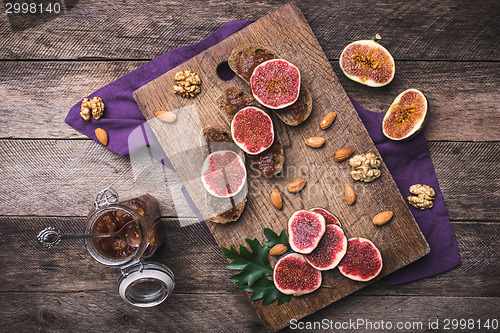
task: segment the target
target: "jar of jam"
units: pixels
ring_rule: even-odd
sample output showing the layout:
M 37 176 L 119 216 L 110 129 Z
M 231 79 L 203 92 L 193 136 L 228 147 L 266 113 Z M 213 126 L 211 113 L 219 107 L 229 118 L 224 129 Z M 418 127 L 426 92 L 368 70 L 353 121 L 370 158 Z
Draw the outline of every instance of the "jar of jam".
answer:
M 141 307 L 148 307 L 156 305 L 166 299 L 173 290 L 175 285 L 173 274 L 169 268 L 159 262 L 147 262 L 143 260 L 152 256 L 165 240 L 165 234 L 160 219 L 159 205 L 156 199 L 150 195 L 146 195 L 123 201 L 119 201 L 118 193 L 112 187 L 98 193 L 94 203 L 94 209 L 90 210 L 85 234 L 108 233 L 118 232 L 127 223 L 125 237 L 117 237 L 87 238 L 85 244 L 88 251 L 94 259 L 107 266 L 118 267 L 122 270 L 118 283 L 120 296 L 126 301 L 133 305 Z

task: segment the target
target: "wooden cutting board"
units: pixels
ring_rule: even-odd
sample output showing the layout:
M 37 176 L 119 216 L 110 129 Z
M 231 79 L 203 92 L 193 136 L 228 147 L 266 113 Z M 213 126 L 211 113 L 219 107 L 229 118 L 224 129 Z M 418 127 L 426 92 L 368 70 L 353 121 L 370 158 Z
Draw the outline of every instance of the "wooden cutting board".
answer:
M 134 95 L 139 106 L 164 150 L 200 211 L 206 211 L 206 194 L 199 179 L 201 167 L 207 150 L 200 146 L 200 129 L 206 126 L 217 126 L 230 130 L 230 118 L 218 110 L 216 101 L 225 87 L 237 86 L 249 92 L 249 86 L 238 77 L 228 81 L 221 80 L 216 73 L 216 65 L 228 59 L 232 49 L 243 44 L 258 44 L 270 49 L 296 65 L 300 69 L 304 86 L 311 91 L 313 98 L 313 111 L 309 119 L 299 127 L 289 127 L 274 119 L 284 147 L 286 159 L 282 174 L 275 177 L 248 177 L 248 200 L 245 210 L 237 222 L 223 225 L 207 223 L 218 244 L 225 247 L 241 244 L 248 238 L 264 241 L 263 228 L 267 227 L 279 232 L 287 226 L 288 219 L 296 210 L 324 207 L 340 219 L 347 237 L 364 237 L 370 239 L 380 250 L 384 263 L 380 278 L 420 258 L 429 252 L 428 245 L 384 163 L 381 168 L 382 174 L 375 182 L 365 184 L 353 181 L 349 174 L 348 161 L 338 163 L 333 161 L 333 154 L 338 148 L 351 147 L 357 153 L 378 152 L 323 52 L 318 42 L 300 10 L 295 4 L 289 4 L 266 16 L 137 90 Z M 302 318 L 368 285 L 370 283 L 356 282 L 342 276 L 338 270 L 323 272 L 323 284 L 335 288 L 321 288 L 311 294 L 292 298 L 291 302 L 277 307 L 276 301 L 263 307 L 260 301 L 251 302 L 266 327 L 275 330 L 288 325 L 290 320 Z M 203 81 L 202 93 L 193 99 L 184 99 L 172 93 L 175 73 L 186 68 L 198 72 Z M 395 215 L 389 223 L 381 227 L 375 227 L 372 223 L 373 215 L 391 209 Z M 275 186 L 283 190 L 283 210 L 276 210 L 270 203 L 269 194 Z M 155 119 L 154 112 L 162 110 L 171 110 L 177 113 L 177 121 L 171 124 L 163 123 Z M 305 189 L 296 195 L 286 192 L 287 183 L 300 178 L 308 180 Z M 344 197 L 344 184 L 353 185 L 358 195 L 357 203 L 349 207 Z M 312 149 L 304 144 L 305 139 L 314 136 L 324 136 L 327 142 L 322 149 Z M 330 111 L 337 112 L 337 119 L 328 130 L 320 130 L 319 121 Z

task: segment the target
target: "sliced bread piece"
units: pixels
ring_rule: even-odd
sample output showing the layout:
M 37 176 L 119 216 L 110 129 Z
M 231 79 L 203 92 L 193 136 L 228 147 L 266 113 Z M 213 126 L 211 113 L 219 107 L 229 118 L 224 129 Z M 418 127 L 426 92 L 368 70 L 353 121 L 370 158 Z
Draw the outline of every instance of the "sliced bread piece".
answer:
M 277 110 L 273 110 L 278 117 L 286 124 L 290 126 L 297 126 L 304 122 L 310 115 L 312 111 L 313 102 L 311 92 L 303 85 L 301 85 L 299 98 L 295 103 L 285 108 Z
M 221 95 L 217 100 L 217 103 L 220 110 L 227 114 L 233 115 L 242 108 L 249 105 L 257 105 L 257 102 L 251 94 L 243 91 L 240 87 L 228 87 L 224 89 Z
M 247 199 L 246 198 L 238 204 L 236 204 L 234 208 L 227 211 L 223 213 L 210 218 L 210 222 L 211 221 L 215 223 L 224 224 L 231 222 L 237 221 L 243 212 L 244 210 Z
M 253 72 L 255 68 L 260 64 L 267 60 L 279 58 L 277 54 L 270 50 L 258 45 L 243 45 L 233 49 L 228 61 L 230 68 L 239 76 L 248 83 Z
M 232 198 L 217 198 L 212 196 L 207 193 L 207 204 L 219 213 L 223 209 L 228 209 L 225 211 L 208 219 L 215 223 L 227 223 L 237 221 L 241 215 L 244 209 L 246 201 L 247 190 L 245 189 Z M 231 150 L 236 152 L 245 162 L 245 153 L 232 141 L 231 134 L 219 127 L 204 127 L 202 131 L 200 140 L 204 140 L 202 144 L 206 143 L 207 147 L 205 151 L 207 155 L 220 150 Z

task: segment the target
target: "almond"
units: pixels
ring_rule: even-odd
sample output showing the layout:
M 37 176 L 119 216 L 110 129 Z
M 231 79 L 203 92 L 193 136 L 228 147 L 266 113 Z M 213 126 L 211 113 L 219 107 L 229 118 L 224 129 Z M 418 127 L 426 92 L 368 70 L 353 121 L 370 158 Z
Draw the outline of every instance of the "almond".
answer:
M 320 124 L 320 128 L 324 130 L 330 127 L 336 117 L 336 113 L 335 112 L 331 112 L 327 114 L 326 114 L 324 118 L 321 120 Z
M 354 152 L 354 150 L 350 148 L 342 148 L 338 150 L 337 150 L 334 155 L 334 160 L 338 162 L 343 161 L 350 157 Z
M 174 122 L 176 119 L 176 114 L 170 111 L 157 111 L 159 112 L 155 112 L 155 116 L 160 120 L 163 122 L 170 123 Z
M 275 189 L 271 192 L 270 197 L 271 202 L 277 209 L 281 209 L 282 207 L 282 197 L 280 191 L 277 189 Z
M 356 200 L 356 195 L 353 187 L 349 185 L 345 185 L 345 197 L 347 202 L 350 206 L 354 204 Z
M 373 218 L 373 222 L 374 224 L 379 226 L 383 225 L 389 221 L 393 216 L 393 212 L 391 211 L 386 211 L 378 214 Z
M 95 134 L 100 143 L 101 143 L 105 146 L 107 146 L 108 142 L 108 135 L 106 131 L 104 129 L 100 128 L 96 128 L 95 130 Z
M 313 148 L 319 148 L 323 146 L 326 140 L 322 137 L 312 137 L 305 140 L 306 145 L 307 145 Z
M 306 180 L 304 179 L 299 179 L 291 183 L 287 186 L 288 191 L 292 193 L 296 193 L 302 190 L 304 187 L 306 183 Z
M 287 250 L 287 246 L 283 244 L 277 244 L 270 249 L 269 254 L 273 256 L 278 256 L 284 254 Z

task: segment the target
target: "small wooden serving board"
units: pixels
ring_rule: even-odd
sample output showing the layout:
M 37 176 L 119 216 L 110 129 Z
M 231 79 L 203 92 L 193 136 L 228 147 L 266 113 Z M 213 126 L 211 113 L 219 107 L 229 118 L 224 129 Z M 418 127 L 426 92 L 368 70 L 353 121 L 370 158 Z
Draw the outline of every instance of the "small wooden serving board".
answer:
M 303 15 L 295 4 L 288 4 L 252 24 L 137 90 L 134 97 L 160 143 L 199 210 L 203 211 L 206 198 L 199 178 L 206 151 L 200 147 L 200 129 L 206 126 L 215 126 L 230 129 L 230 118 L 218 110 L 216 99 L 226 87 L 237 86 L 249 92 L 249 86 L 238 77 L 228 81 L 221 80 L 216 73 L 216 66 L 229 58 L 232 48 L 245 44 L 259 44 L 274 51 L 300 69 L 303 83 L 313 95 L 313 111 L 308 120 L 297 127 L 285 126 L 278 118 L 274 119 L 285 150 L 285 165 L 281 174 L 275 177 L 248 177 L 248 203 L 239 221 L 224 225 L 207 222 L 218 244 L 225 247 L 242 244 L 246 238 L 255 238 L 264 243 L 263 228 L 270 228 L 278 233 L 287 226 L 288 219 L 296 210 L 320 207 L 327 209 L 339 218 L 347 237 L 364 237 L 370 239 L 380 250 L 384 263 L 380 278 L 420 258 L 429 252 L 428 245 L 384 163 L 381 167 L 382 176 L 374 182 L 365 184 L 353 181 L 349 174 L 348 161 L 338 163 L 333 161 L 333 154 L 338 148 L 351 147 L 357 153 L 378 152 Z M 368 285 L 370 283 L 356 282 L 342 276 L 337 268 L 323 273 L 323 284 L 335 288 L 321 288 L 314 293 L 294 298 L 288 303 L 277 307 L 276 301 L 263 307 L 259 300 L 251 303 L 267 328 L 276 330 L 288 325 L 291 319 L 300 319 Z M 193 99 L 185 99 L 172 93 L 175 72 L 187 69 L 197 72 L 202 79 L 202 93 Z M 375 227 L 372 223 L 373 215 L 391 209 L 395 215 L 389 223 L 381 227 Z M 286 192 L 287 183 L 300 178 L 308 180 L 305 189 L 296 195 Z M 176 111 L 177 121 L 171 124 L 159 122 L 153 113 L 163 110 Z M 283 210 L 278 210 L 270 203 L 269 194 L 277 186 L 283 194 Z M 348 206 L 344 197 L 345 184 L 353 185 L 359 197 L 353 206 Z M 304 144 L 304 140 L 313 136 L 324 136 L 327 143 L 320 149 L 312 149 Z M 337 112 L 337 118 L 329 130 L 321 130 L 319 124 L 324 115 L 332 111 Z

